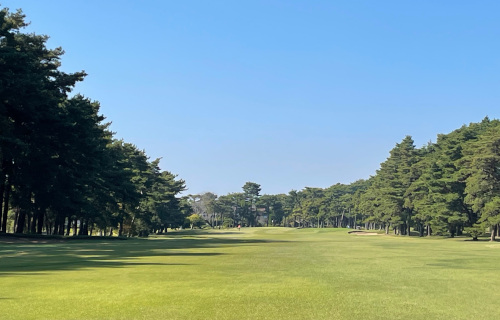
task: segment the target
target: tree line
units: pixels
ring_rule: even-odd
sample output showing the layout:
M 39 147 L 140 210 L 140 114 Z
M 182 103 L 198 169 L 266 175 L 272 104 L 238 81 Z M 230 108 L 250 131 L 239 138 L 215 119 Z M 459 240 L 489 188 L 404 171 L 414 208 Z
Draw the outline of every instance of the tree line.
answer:
M 250 226 L 259 224 L 295 227 L 340 227 L 378 229 L 402 235 L 448 235 L 452 237 L 466 233 L 475 238 L 489 231 L 493 241 L 498 234 L 500 221 L 500 121 L 486 118 L 480 122 L 466 125 L 450 133 L 438 135 L 436 142 L 417 149 L 412 138 L 407 136 L 391 150 L 390 154 L 373 176 L 366 180 L 360 180 L 350 184 L 337 184 L 325 189 L 308 187 L 300 191 L 293 190 L 286 194 L 259 196 L 260 185 L 250 182 L 244 185 L 242 193 L 232 193 L 218 197 L 213 193 L 191 196 L 190 201 L 196 212 L 205 212 L 213 221 L 229 226 L 239 223 Z
M 491 231 L 491 240 L 495 239 L 500 221 L 500 122 L 486 117 L 483 121 L 464 126 L 448 134 L 439 134 L 435 143 L 431 143 L 419 149 L 415 148 L 412 138 L 407 136 L 391 150 L 389 158 L 383 163 L 375 176 L 370 179 L 370 187 L 360 195 L 357 204 L 358 210 L 366 215 L 365 221 L 383 226 L 387 233 L 391 230 L 399 234 L 410 235 L 410 228 L 417 230 L 419 235 L 446 234 L 453 237 L 466 231 L 475 239 L 487 229 Z
M 499 232 L 500 216 L 500 121 L 486 118 L 479 123 L 470 123 L 448 134 L 438 135 L 436 142 L 417 149 L 411 137 L 407 136 L 391 150 L 389 156 L 372 177 L 349 184 L 336 184 L 328 188 L 307 187 L 300 191 L 292 190 L 288 194 L 262 195 L 260 184 L 247 181 L 242 191 L 220 196 L 210 193 L 180 197 L 180 193 L 186 188 L 184 182 L 168 171 L 162 171 L 159 166 L 160 159 L 150 160 L 144 151 L 132 144 L 115 138 L 103 116 L 99 112 L 100 104 L 79 94 L 70 96 L 75 85 L 86 77 L 85 71 L 68 73 L 60 70 L 60 60 L 64 52 L 61 48 L 50 49 L 46 47 L 47 36 L 21 32 L 27 25 L 22 11 L 11 12 L 4 7 L 0 13 L 0 232 L 90 235 L 96 232 L 105 235 L 144 235 L 190 224 L 194 226 L 205 222 L 214 227 L 254 226 L 337 227 L 380 229 L 402 235 L 459 235 L 465 232 L 476 238 L 488 230 L 493 241 Z
M 61 48 L 49 49 L 46 45 L 48 36 L 22 32 L 27 25 L 21 9 L 11 13 L 8 8 L 1 8 L 0 16 L 0 232 L 43 233 L 58 235 L 90 235 L 95 232 L 105 235 L 143 235 L 152 231 L 163 232 L 168 227 L 182 226 L 190 210 L 186 200 L 177 196 L 185 189 L 185 183 L 170 172 L 160 170 L 159 159 L 150 161 L 145 152 L 134 145 L 115 138 L 103 116 L 99 112 L 100 104 L 81 95 L 69 96 L 76 83 L 83 80 L 87 74 L 83 71 L 71 73 L 62 72 L 60 60 L 64 52 Z
M 195 214 L 203 218 L 205 223 L 213 227 L 233 227 L 239 224 L 246 226 L 266 226 L 307 227 L 351 227 L 356 228 L 361 222 L 362 218 L 356 212 L 352 206 L 355 198 L 360 192 L 368 187 L 368 180 L 360 180 L 348 185 L 337 184 L 325 189 L 319 188 L 307 187 L 300 191 L 292 190 L 287 194 L 267 195 L 260 195 L 261 186 L 253 182 L 246 182 L 242 191 L 219 196 L 211 192 L 187 196 Z

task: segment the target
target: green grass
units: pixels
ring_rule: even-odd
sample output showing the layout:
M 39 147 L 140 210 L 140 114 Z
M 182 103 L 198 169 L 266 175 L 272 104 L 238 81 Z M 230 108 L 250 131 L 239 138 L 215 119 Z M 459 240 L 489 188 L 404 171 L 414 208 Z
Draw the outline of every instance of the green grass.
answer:
M 10 238 L 0 239 L 0 319 L 328 319 L 493 319 L 497 316 L 500 293 L 500 243 L 466 241 L 462 239 L 436 239 L 349 235 L 346 230 L 319 229 L 245 228 L 240 232 L 235 230 L 174 233 L 147 239 L 133 239 L 125 241 L 93 240 L 71 241 L 52 240 L 45 243 L 18 242 Z

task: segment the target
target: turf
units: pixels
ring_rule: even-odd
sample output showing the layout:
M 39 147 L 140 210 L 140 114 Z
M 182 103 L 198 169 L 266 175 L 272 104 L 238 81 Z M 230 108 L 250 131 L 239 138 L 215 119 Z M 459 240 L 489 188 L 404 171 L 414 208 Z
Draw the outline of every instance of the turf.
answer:
M 497 317 L 500 294 L 500 243 L 466 241 L 462 239 L 432 239 L 389 236 L 361 236 L 347 233 L 345 229 L 325 229 L 243 228 L 240 232 L 236 230 L 187 232 L 125 241 L 93 240 L 71 241 L 49 240 L 44 243 L 3 238 L 0 242 L 0 319 L 332 319 L 489 319 Z

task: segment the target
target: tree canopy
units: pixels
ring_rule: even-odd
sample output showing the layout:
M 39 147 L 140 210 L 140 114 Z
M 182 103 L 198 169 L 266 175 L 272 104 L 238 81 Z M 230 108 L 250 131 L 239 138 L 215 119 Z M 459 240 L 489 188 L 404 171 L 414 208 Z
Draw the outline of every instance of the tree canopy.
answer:
M 118 235 L 144 235 L 152 231 L 164 230 L 168 226 L 182 226 L 189 211 L 178 196 L 185 188 L 185 183 L 169 172 L 159 170 L 159 158 L 151 162 L 144 151 L 129 143 L 115 139 L 104 116 L 99 113 L 100 103 L 78 94 L 70 96 L 76 83 L 84 80 L 86 73 L 82 71 L 68 73 L 61 71 L 62 48 L 49 49 L 46 45 L 48 36 L 22 32 L 27 25 L 21 9 L 11 13 L 7 8 L 1 8 L 0 14 L 0 224 L 2 232 L 89 235 L 96 229 L 102 234 L 113 234 L 112 229 L 118 229 Z

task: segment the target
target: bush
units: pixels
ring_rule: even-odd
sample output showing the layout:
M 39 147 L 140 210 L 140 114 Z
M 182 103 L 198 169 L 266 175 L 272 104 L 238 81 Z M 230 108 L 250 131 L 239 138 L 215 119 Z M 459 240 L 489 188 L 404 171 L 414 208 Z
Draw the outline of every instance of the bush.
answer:
M 471 227 L 467 227 L 465 228 L 465 232 L 466 232 L 471 236 L 473 241 L 477 241 L 479 236 L 483 235 L 484 234 L 484 230 L 482 227 L 478 226 L 475 226 Z

